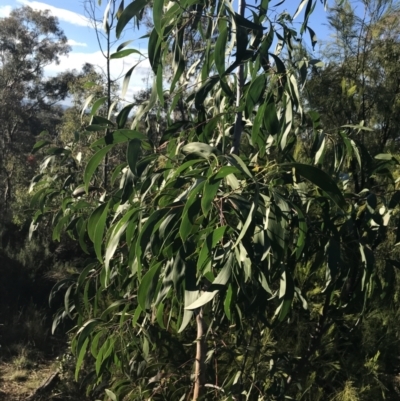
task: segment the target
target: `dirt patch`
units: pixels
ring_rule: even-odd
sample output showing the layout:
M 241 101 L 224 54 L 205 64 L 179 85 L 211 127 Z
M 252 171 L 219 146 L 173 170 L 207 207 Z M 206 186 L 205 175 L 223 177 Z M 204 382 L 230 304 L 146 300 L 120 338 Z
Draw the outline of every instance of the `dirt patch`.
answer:
M 14 363 L 0 363 L 0 400 L 9 401 L 21 401 L 26 399 L 34 393 L 56 370 L 54 363 L 44 362 L 46 363 L 39 363 L 36 367 L 28 369 L 20 368 L 16 367 Z M 51 399 L 58 394 L 48 394 L 45 399 Z

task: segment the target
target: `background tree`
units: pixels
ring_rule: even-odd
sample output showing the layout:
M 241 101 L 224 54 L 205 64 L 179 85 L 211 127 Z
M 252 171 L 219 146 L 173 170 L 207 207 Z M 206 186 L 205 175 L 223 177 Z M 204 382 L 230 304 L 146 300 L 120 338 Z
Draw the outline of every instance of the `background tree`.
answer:
M 333 131 L 344 124 L 357 124 L 361 121 L 375 130 L 369 134 L 362 132 L 359 139 L 364 146 L 377 148 L 382 152 L 388 145 L 397 148 L 397 134 L 399 127 L 399 116 L 400 77 L 398 68 L 400 44 L 399 17 L 399 2 L 366 0 L 354 4 L 347 1 L 338 2 L 336 6 L 328 9 L 328 19 L 330 28 L 335 39 L 328 43 L 323 52 L 323 60 L 326 64 L 325 68 L 314 71 L 306 90 L 307 100 L 312 108 L 320 112 L 324 127 Z
M 60 118 L 61 110 L 55 106 L 59 101 L 65 99 L 68 93 L 68 83 L 71 77 L 70 73 L 63 73 L 56 77 L 44 78 L 44 68 L 50 64 L 58 62 L 60 56 L 68 53 L 67 39 L 58 26 L 57 19 L 46 12 L 35 11 L 28 7 L 12 10 L 9 17 L 1 19 L 0 36 L 0 161 L 1 178 L 0 182 L 2 221 L 9 215 L 9 207 L 17 201 L 15 193 L 17 185 L 27 185 L 25 180 L 35 163 L 34 158 L 28 156 L 38 134 L 44 129 L 54 130 L 54 124 Z

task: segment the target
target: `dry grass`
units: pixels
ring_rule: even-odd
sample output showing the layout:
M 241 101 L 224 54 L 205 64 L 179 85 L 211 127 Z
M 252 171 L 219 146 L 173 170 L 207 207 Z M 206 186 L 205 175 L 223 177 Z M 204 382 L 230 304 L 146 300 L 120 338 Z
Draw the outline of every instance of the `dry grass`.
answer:
M 9 401 L 18 401 L 23 400 L 33 393 L 41 384 L 54 370 L 54 365 L 48 362 L 40 364 L 34 369 L 23 369 L 17 368 L 13 362 L 8 363 L 0 363 L 0 400 Z M 47 399 L 51 399 L 49 396 Z

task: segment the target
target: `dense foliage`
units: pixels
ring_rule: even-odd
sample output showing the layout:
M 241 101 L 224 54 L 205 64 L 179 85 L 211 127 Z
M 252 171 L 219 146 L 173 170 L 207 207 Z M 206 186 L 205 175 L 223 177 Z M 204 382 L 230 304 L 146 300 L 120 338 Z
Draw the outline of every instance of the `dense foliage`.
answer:
M 347 2 L 330 12 L 330 22 L 347 39 L 344 60 L 331 54 L 326 67 L 306 52 L 303 34 L 315 45 L 315 33 L 307 24 L 316 2 L 303 0 L 293 16 L 266 1 L 253 5 L 242 3 L 237 13 L 229 2 L 183 1 L 179 2 L 136 0 L 103 17 L 106 36 L 132 35 L 128 25 L 146 22 L 146 13 L 152 17 L 148 56 L 155 79 L 150 93 L 120 107 L 115 119 L 110 111 L 109 91 L 94 90 L 83 105 L 82 123 L 76 122 L 76 109 L 63 118 L 63 137 L 56 140 L 47 132 L 33 148 L 44 157 L 38 173 L 31 182 L 32 206 L 37 208 L 31 227 L 31 234 L 41 225 L 53 224 L 52 240 L 79 244 L 80 251 L 51 293 L 52 304 L 64 299 L 52 325 L 54 330 L 67 317 L 75 322 L 70 345 L 76 357 L 75 376 L 93 397 L 109 399 L 206 400 L 353 400 L 398 399 L 394 377 L 400 364 L 395 351 L 399 340 L 398 317 L 398 218 L 400 195 L 396 178 L 398 161 L 389 151 L 396 152 L 396 100 L 381 112 L 377 87 L 391 89 L 398 72 L 382 52 L 382 43 L 397 50 L 398 37 L 384 28 L 388 17 L 393 24 L 397 15 L 389 2 L 363 1 L 367 9 L 380 11 L 367 28 L 365 20 L 357 31 L 356 15 Z M 125 41 L 108 61 L 138 52 Z M 125 75 L 122 89 L 125 94 L 134 66 Z M 297 32 L 294 20 L 302 13 L 304 18 Z M 379 77 L 371 73 L 380 65 Z M 354 42 L 354 30 L 361 39 Z M 116 10 L 113 0 L 109 9 Z

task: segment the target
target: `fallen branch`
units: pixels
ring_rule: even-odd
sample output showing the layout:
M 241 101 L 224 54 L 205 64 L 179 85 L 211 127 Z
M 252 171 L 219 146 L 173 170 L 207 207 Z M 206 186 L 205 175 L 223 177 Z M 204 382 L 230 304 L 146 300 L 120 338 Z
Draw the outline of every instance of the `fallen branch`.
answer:
M 34 393 L 24 400 L 27 401 L 32 401 L 37 397 L 42 395 L 47 392 L 51 391 L 55 386 L 59 380 L 59 372 L 58 371 L 54 372 L 45 380 L 42 383 L 34 392 Z

